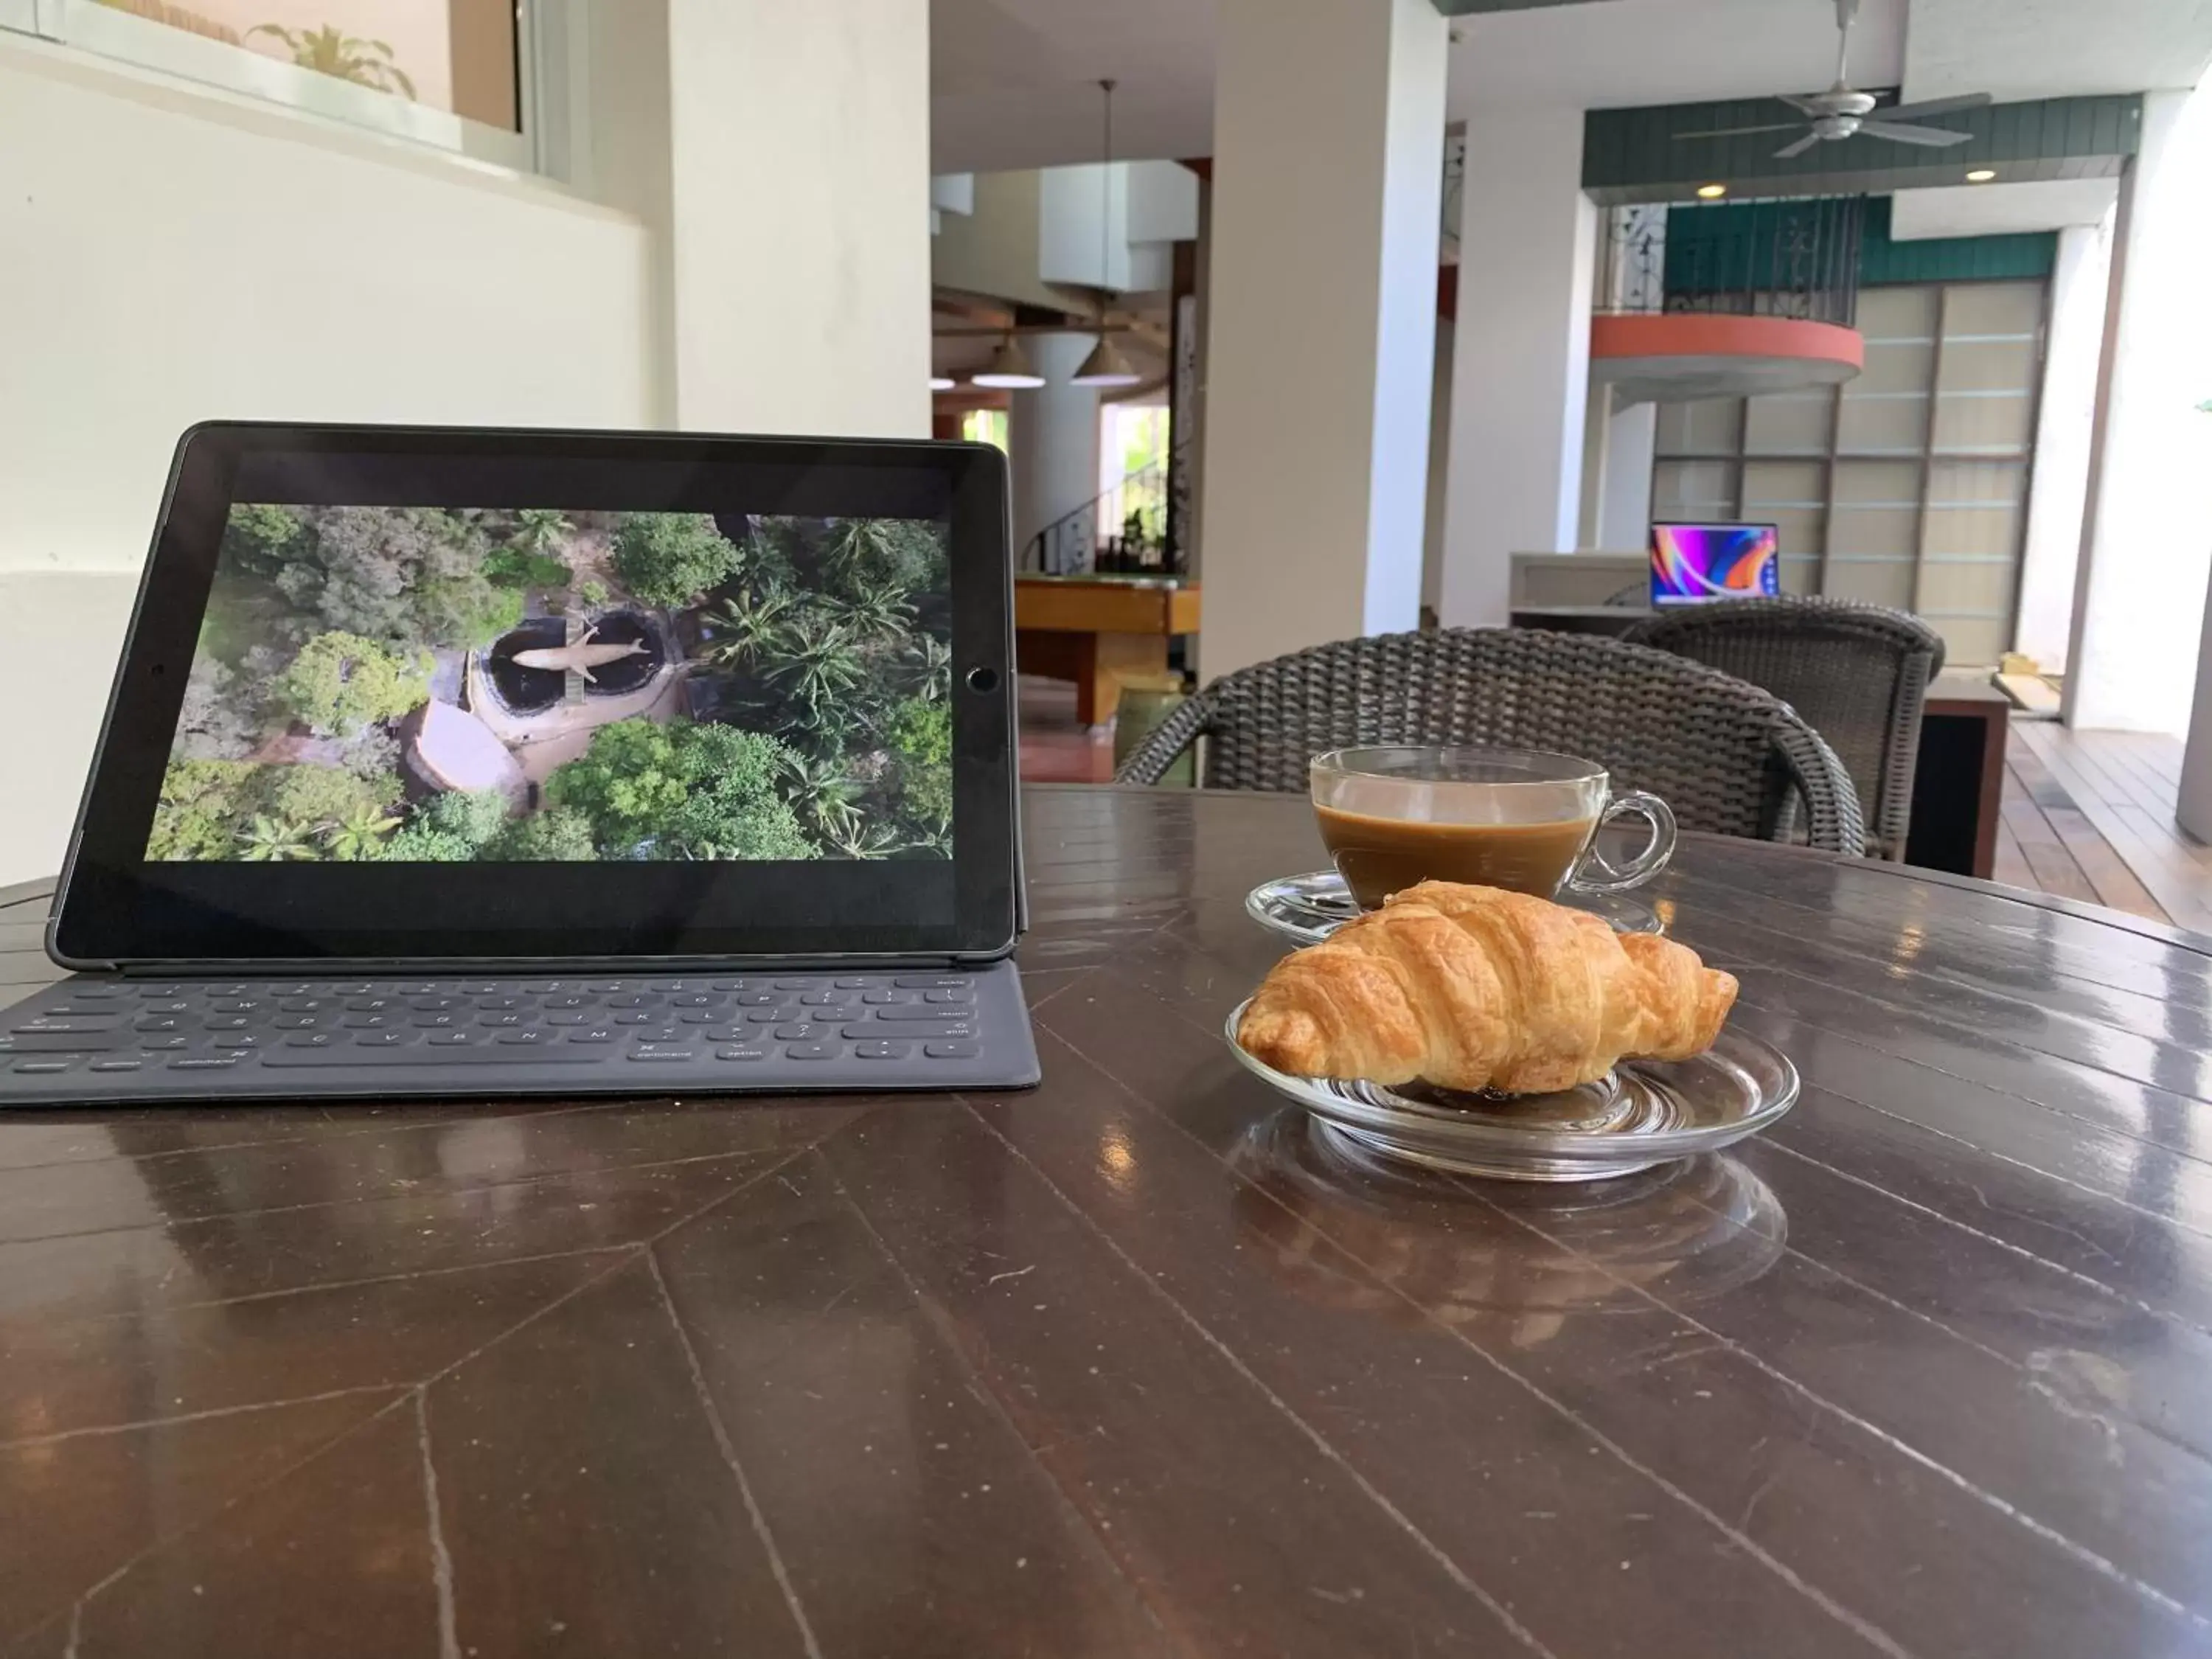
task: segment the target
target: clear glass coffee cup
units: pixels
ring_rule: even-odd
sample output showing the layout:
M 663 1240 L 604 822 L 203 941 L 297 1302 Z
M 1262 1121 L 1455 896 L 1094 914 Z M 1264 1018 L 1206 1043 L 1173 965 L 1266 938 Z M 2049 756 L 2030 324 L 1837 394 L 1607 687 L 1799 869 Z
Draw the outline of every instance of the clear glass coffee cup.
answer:
M 1613 793 L 1607 769 L 1587 759 L 1538 750 L 1468 746 L 1382 745 L 1339 750 L 1316 756 L 1310 763 L 1311 796 L 1323 840 L 1355 900 L 1364 908 L 1376 908 L 1391 894 L 1428 879 L 1486 885 L 1552 897 L 1564 890 L 1613 893 L 1644 884 L 1667 866 L 1677 842 L 1674 817 L 1662 799 L 1639 790 Z M 1598 830 L 1629 818 L 1639 818 L 1650 827 L 1647 844 L 1626 863 L 1615 864 L 1596 846 Z

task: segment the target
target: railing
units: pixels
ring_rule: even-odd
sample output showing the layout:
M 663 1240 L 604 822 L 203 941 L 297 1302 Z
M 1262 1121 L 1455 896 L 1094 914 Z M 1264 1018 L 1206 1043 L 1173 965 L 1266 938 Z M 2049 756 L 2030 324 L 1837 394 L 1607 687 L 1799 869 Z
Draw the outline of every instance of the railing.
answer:
M 1024 572 L 1055 575 L 1099 574 L 1169 575 L 1181 574 L 1181 558 L 1170 534 L 1170 461 L 1165 459 L 1126 474 L 1114 487 L 1041 529 L 1024 549 L 1019 566 Z
M 1866 198 L 1853 197 L 1765 200 L 1720 204 L 1617 208 L 1607 214 L 1597 308 L 1608 313 L 1686 312 L 1782 317 L 1850 326 L 1854 322 Z

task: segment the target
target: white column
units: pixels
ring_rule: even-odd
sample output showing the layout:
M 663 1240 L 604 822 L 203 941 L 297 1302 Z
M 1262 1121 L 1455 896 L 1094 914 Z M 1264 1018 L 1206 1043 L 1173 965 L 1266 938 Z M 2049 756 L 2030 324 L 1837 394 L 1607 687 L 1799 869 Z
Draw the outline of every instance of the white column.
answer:
M 1280 0 L 1219 0 L 1215 109 L 1203 538 L 1206 594 L 1200 657 L 1206 678 L 1305 646 L 1360 634 L 1410 629 L 1418 622 L 1439 257 L 1447 26 L 1431 0 L 1304 0 L 1286 19 Z
M 924 0 L 667 0 L 674 408 L 681 426 L 696 429 L 927 437 L 930 317 L 928 12 Z
M 1649 542 L 1653 472 L 1656 445 L 1656 404 L 1642 401 L 1615 410 L 1608 416 L 1605 473 L 1602 483 L 1595 549 L 1610 553 L 1640 552 Z
M 2188 727 L 2197 689 L 2199 632 L 2212 565 L 2212 417 L 2196 408 L 2212 387 L 2212 328 L 2205 325 L 2205 276 L 2212 263 L 2212 89 L 2146 94 L 2140 148 L 2124 181 L 2116 226 L 2099 414 L 2092 441 L 2088 492 L 2065 711 L 2069 725 L 2179 732 Z M 2212 720 L 2199 720 L 2191 761 L 2211 763 Z M 2203 781 L 2203 763 L 2185 769 L 2185 822 L 2191 775 Z
M 1597 213 L 1581 189 L 1583 114 L 1580 110 L 1539 107 L 1475 115 L 1468 120 L 1455 353 L 1441 617 L 1446 626 L 1493 625 L 1507 622 L 1510 554 L 1574 550 L 1579 526 Z
M 2103 344 L 2112 228 L 2110 216 L 2102 226 L 2069 228 L 2059 232 L 2036 435 L 2033 483 L 2025 538 L 2015 647 L 2048 672 L 2063 672 L 2068 661 L 2076 574 L 2080 560 L 2100 360 Z
M 1033 368 L 1048 380 L 1044 387 L 1012 392 L 1007 429 L 1015 554 L 1018 562 L 1036 534 L 1051 522 L 1092 501 L 1098 494 L 1099 396 L 1096 388 L 1068 384 L 1096 343 L 1092 336 L 1069 333 L 1023 337 L 1022 344 Z

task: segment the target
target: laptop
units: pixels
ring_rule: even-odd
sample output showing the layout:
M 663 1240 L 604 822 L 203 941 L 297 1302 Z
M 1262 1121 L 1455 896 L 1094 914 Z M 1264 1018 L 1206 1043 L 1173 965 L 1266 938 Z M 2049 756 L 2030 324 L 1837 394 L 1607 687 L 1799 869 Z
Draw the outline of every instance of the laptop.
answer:
M 232 423 L 196 427 L 179 446 L 46 939 L 50 955 L 76 975 L 0 1013 L 0 1104 L 1021 1087 L 1040 1076 L 1012 951 L 1021 924 L 1007 489 L 1002 457 L 987 446 L 605 433 Z

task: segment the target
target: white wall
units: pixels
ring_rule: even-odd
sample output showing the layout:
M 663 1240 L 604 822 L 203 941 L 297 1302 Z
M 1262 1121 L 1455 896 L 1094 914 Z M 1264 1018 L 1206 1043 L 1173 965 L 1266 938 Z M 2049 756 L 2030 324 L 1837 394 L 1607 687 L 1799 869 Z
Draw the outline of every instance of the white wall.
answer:
M 1446 27 L 1429 0 L 1307 0 L 1294 27 L 1285 27 L 1278 0 L 1223 0 L 1220 26 L 1211 234 L 1203 527 L 1206 599 L 1200 659 L 1208 678 L 1298 647 L 1364 633 L 1409 629 L 1418 621 L 1437 311 Z
M 143 77 L 40 44 L 0 36 L 0 147 L 9 184 L 0 198 L 0 708 L 61 711 L 0 725 L 0 777 L 40 780 L 0 813 L 0 883 L 51 872 L 58 864 L 176 437 L 191 422 L 213 417 L 634 425 L 644 416 L 645 234 L 626 216 L 451 159 Z M 58 658 L 40 641 L 73 641 Z
M 671 65 L 668 120 L 672 165 L 677 412 L 682 425 L 698 429 L 927 438 L 930 430 L 930 307 L 928 23 L 927 0 L 666 0 Z
M 2050 301 L 2051 321 L 2045 344 L 2014 648 L 2034 659 L 2045 672 L 2063 672 L 2069 659 L 2076 574 L 2081 550 L 2100 359 L 2103 343 L 2112 229 L 2109 218 L 2103 227 L 2069 228 L 2060 233 Z
M 1453 626 L 1502 624 L 1507 620 L 1511 553 L 1571 551 L 1578 542 L 1588 389 L 1589 321 L 1595 252 L 1596 211 L 1580 189 L 1583 115 L 1578 108 L 1529 108 L 1470 117 L 1462 192 L 1462 246 L 1477 252 L 1462 261 L 1455 351 L 1441 619 Z M 1503 258 L 1479 251 L 1492 229 L 1509 245 Z
M 2212 564 L 2212 418 L 2196 408 L 2212 391 L 2212 328 L 2205 325 L 2204 278 L 2212 261 L 2212 82 L 2195 93 L 2147 94 L 2140 149 L 2124 186 L 2116 228 L 2106 349 L 2104 404 L 2092 445 L 2091 480 L 2065 714 L 2075 726 L 2179 732 L 2188 728 L 2196 688 L 2199 635 Z

